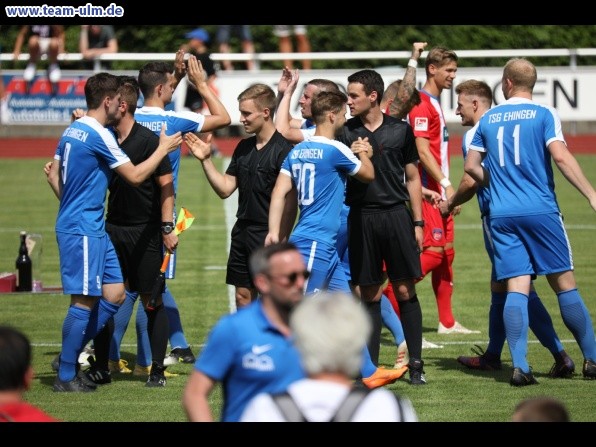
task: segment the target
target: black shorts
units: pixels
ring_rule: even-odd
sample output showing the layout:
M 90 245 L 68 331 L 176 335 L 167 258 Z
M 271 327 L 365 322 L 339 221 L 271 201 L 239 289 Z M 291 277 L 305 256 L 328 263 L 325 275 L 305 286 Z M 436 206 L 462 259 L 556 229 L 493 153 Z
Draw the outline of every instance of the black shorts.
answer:
M 356 285 L 367 286 L 381 284 L 386 280 L 383 271 L 383 261 L 385 261 L 388 278 L 392 281 L 407 280 L 419 278 L 421 274 L 420 256 L 418 250 L 413 223 L 410 211 L 405 205 L 397 205 L 389 208 L 377 209 L 351 209 L 348 220 L 349 244 L 349 255 L 352 283 Z
M 250 276 L 249 265 L 249 258 L 253 251 L 258 248 L 263 246 L 268 230 L 268 224 L 261 224 L 243 220 L 238 220 L 231 231 L 231 239 L 230 252 L 228 260 L 226 278 L 226 283 L 238 287 L 255 288 Z
M 146 294 L 150 293 L 161 266 L 163 255 L 163 243 L 161 233 L 160 224 L 147 224 L 132 226 L 118 226 L 106 222 L 106 230 L 110 237 L 117 253 L 125 283 L 128 283 L 128 290 Z

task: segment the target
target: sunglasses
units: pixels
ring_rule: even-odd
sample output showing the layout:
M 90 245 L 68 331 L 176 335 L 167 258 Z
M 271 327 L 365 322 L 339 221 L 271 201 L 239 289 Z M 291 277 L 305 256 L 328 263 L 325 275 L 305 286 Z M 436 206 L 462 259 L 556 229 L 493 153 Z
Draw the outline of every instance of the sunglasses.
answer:
M 285 283 L 288 285 L 294 285 L 296 282 L 299 276 L 301 276 L 306 280 L 310 277 L 310 273 L 307 269 L 303 271 L 290 273 L 291 274 L 275 276 L 267 275 L 268 278 L 273 279 L 278 279 L 283 278 Z

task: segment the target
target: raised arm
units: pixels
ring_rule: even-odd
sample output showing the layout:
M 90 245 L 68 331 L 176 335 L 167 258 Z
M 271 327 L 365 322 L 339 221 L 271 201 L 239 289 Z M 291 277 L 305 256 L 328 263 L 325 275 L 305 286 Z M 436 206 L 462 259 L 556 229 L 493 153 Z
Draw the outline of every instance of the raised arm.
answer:
M 413 42 L 412 54 L 407 66 L 403 79 L 397 91 L 394 99 L 389 106 L 389 115 L 396 117 L 402 117 L 406 115 L 408 111 L 407 109 L 409 100 L 416 88 L 416 72 L 418 61 L 424 49 L 427 45 L 427 42 Z
M 291 99 L 299 80 L 299 75 L 298 70 L 290 70 L 286 67 L 283 71 L 282 76 L 278 85 L 278 92 L 284 92 L 277 95 L 280 99 L 275 116 L 275 125 L 277 130 L 286 138 L 293 143 L 298 143 L 304 140 L 304 136 L 298 126 L 293 125 L 293 119 L 290 113 Z
M 201 62 L 192 54 L 188 60 L 188 75 L 189 79 L 196 87 L 199 93 L 203 99 L 209 110 L 210 115 L 205 115 L 205 121 L 200 132 L 208 132 L 228 126 L 231 122 L 230 116 L 224 105 L 219 99 L 215 93 L 209 86 L 206 72 L 203 70 Z

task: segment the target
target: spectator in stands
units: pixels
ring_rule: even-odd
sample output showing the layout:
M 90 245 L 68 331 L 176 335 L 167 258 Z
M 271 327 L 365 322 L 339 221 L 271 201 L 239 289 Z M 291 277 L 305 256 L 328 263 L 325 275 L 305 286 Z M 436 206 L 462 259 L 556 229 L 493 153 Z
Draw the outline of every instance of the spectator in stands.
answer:
M 280 53 L 292 53 L 293 49 L 292 34 L 296 39 L 297 52 L 306 53 L 311 51 L 310 41 L 307 35 L 307 30 L 306 25 L 274 25 L 273 33 L 278 39 Z M 311 61 L 305 58 L 302 62 L 302 70 L 311 70 Z M 284 66 L 293 69 L 293 60 L 289 59 L 284 60 Z
M 97 66 L 95 62 L 98 57 L 103 54 L 114 53 L 118 53 L 118 43 L 113 26 L 109 25 L 81 25 L 79 40 L 79 50 L 84 60 L 83 66 L 87 69 L 93 69 L 97 72 L 111 68 L 111 61 L 98 61 Z
M 189 41 L 180 47 L 186 53 L 192 54 L 200 61 L 207 76 L 207 83 L 211 90 L 218 94 L 217 89 L 215 85 L 216 73 L 215 67 L 210 54 L 208 46 L 210 37 L 207 31 L 203 28 L 197 28 L 185 34 L 185 36 Z M 189 82 L 187 89 L 185 102 L 184 106 L 196 113 L 202 113 L 205 105 L 203 99 L 193 84 Z
M 249 54 L 254 54 L 255 50 L 251 32 L 250 25 L 218 25 L 217 38 L 220 53 L 231 53 L 230 41 L 233 31 L 240 40 L 241 47 L 243 52 Z M 234 69 L 233 63 L 229 60 L 223 60 L 222 63 L 224 70 L 230 71 Z M 255 64 L 253 60 L 246 60 L 246 66 L 248 70 L 255 70 Z
M 64 52 L 65 48 L 65 40 L 64 27 L 61 25 L 23 25 L 20 30 L 15 42 L 13 53 L 13 59 L 17 62 L 25 39 L 29 34 L 28 40 L 29 62 L 24 72 L 23 77 L 27 85 L 27 91 L 29 91 L 30 85 L 34 78 L 36 73 L 37 64 L 43 54 L 47 54 L 49 63 L 48 70 L 48 78 L 51 83 L 55 85 L 61 78 L 61 72 L 58 62 L 58 58 L 59 54 Z
M 23 333 L 16 329 L 8 326 L 0 326 L 0 422 L 57 422 L 59 421 L 36 407 L 25 401 L 24 394 L 31 386 L 34 374 L 31 362 L 31 346 L 29 340 Z

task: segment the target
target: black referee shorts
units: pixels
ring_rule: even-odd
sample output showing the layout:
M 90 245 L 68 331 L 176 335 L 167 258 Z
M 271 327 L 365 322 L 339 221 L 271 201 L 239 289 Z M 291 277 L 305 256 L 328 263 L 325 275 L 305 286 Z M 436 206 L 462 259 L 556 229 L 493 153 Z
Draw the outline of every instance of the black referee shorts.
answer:
M 251 253 L 258 248 L 263 246 L 268 230 L 268 224 L 255 223 L 251 221 L 239 220 L 235 224 L 231 232 L 231 242 L 226 275 L 226 284 L 238 287 L 253 288 L 254 286 L 250 276 L 249 265 L 249 260 Z
M 106 222 L 106 230 L 110 237 L 117 253 L 125 283 L 128 280 L 129 290 L 145 294 L 150 293 L 161 266 L 163 255 L 163 243 L 161 233 L 160 223 L 129 226 L 114 225 Z
M 405 205 L 400 204 L 392 207 L 379 209 L 369 209 L 351 208 L 348 221 L 349 241 L 349 256 L 353 285 L 367 286 L 381 284 L 386 280 L 383 271 L 383 261 L 385 262 L 388 278 L 392 281 L 415 279 L 421 276 L 420 256 L 418 251 L 412 217 L 409 208 Z

